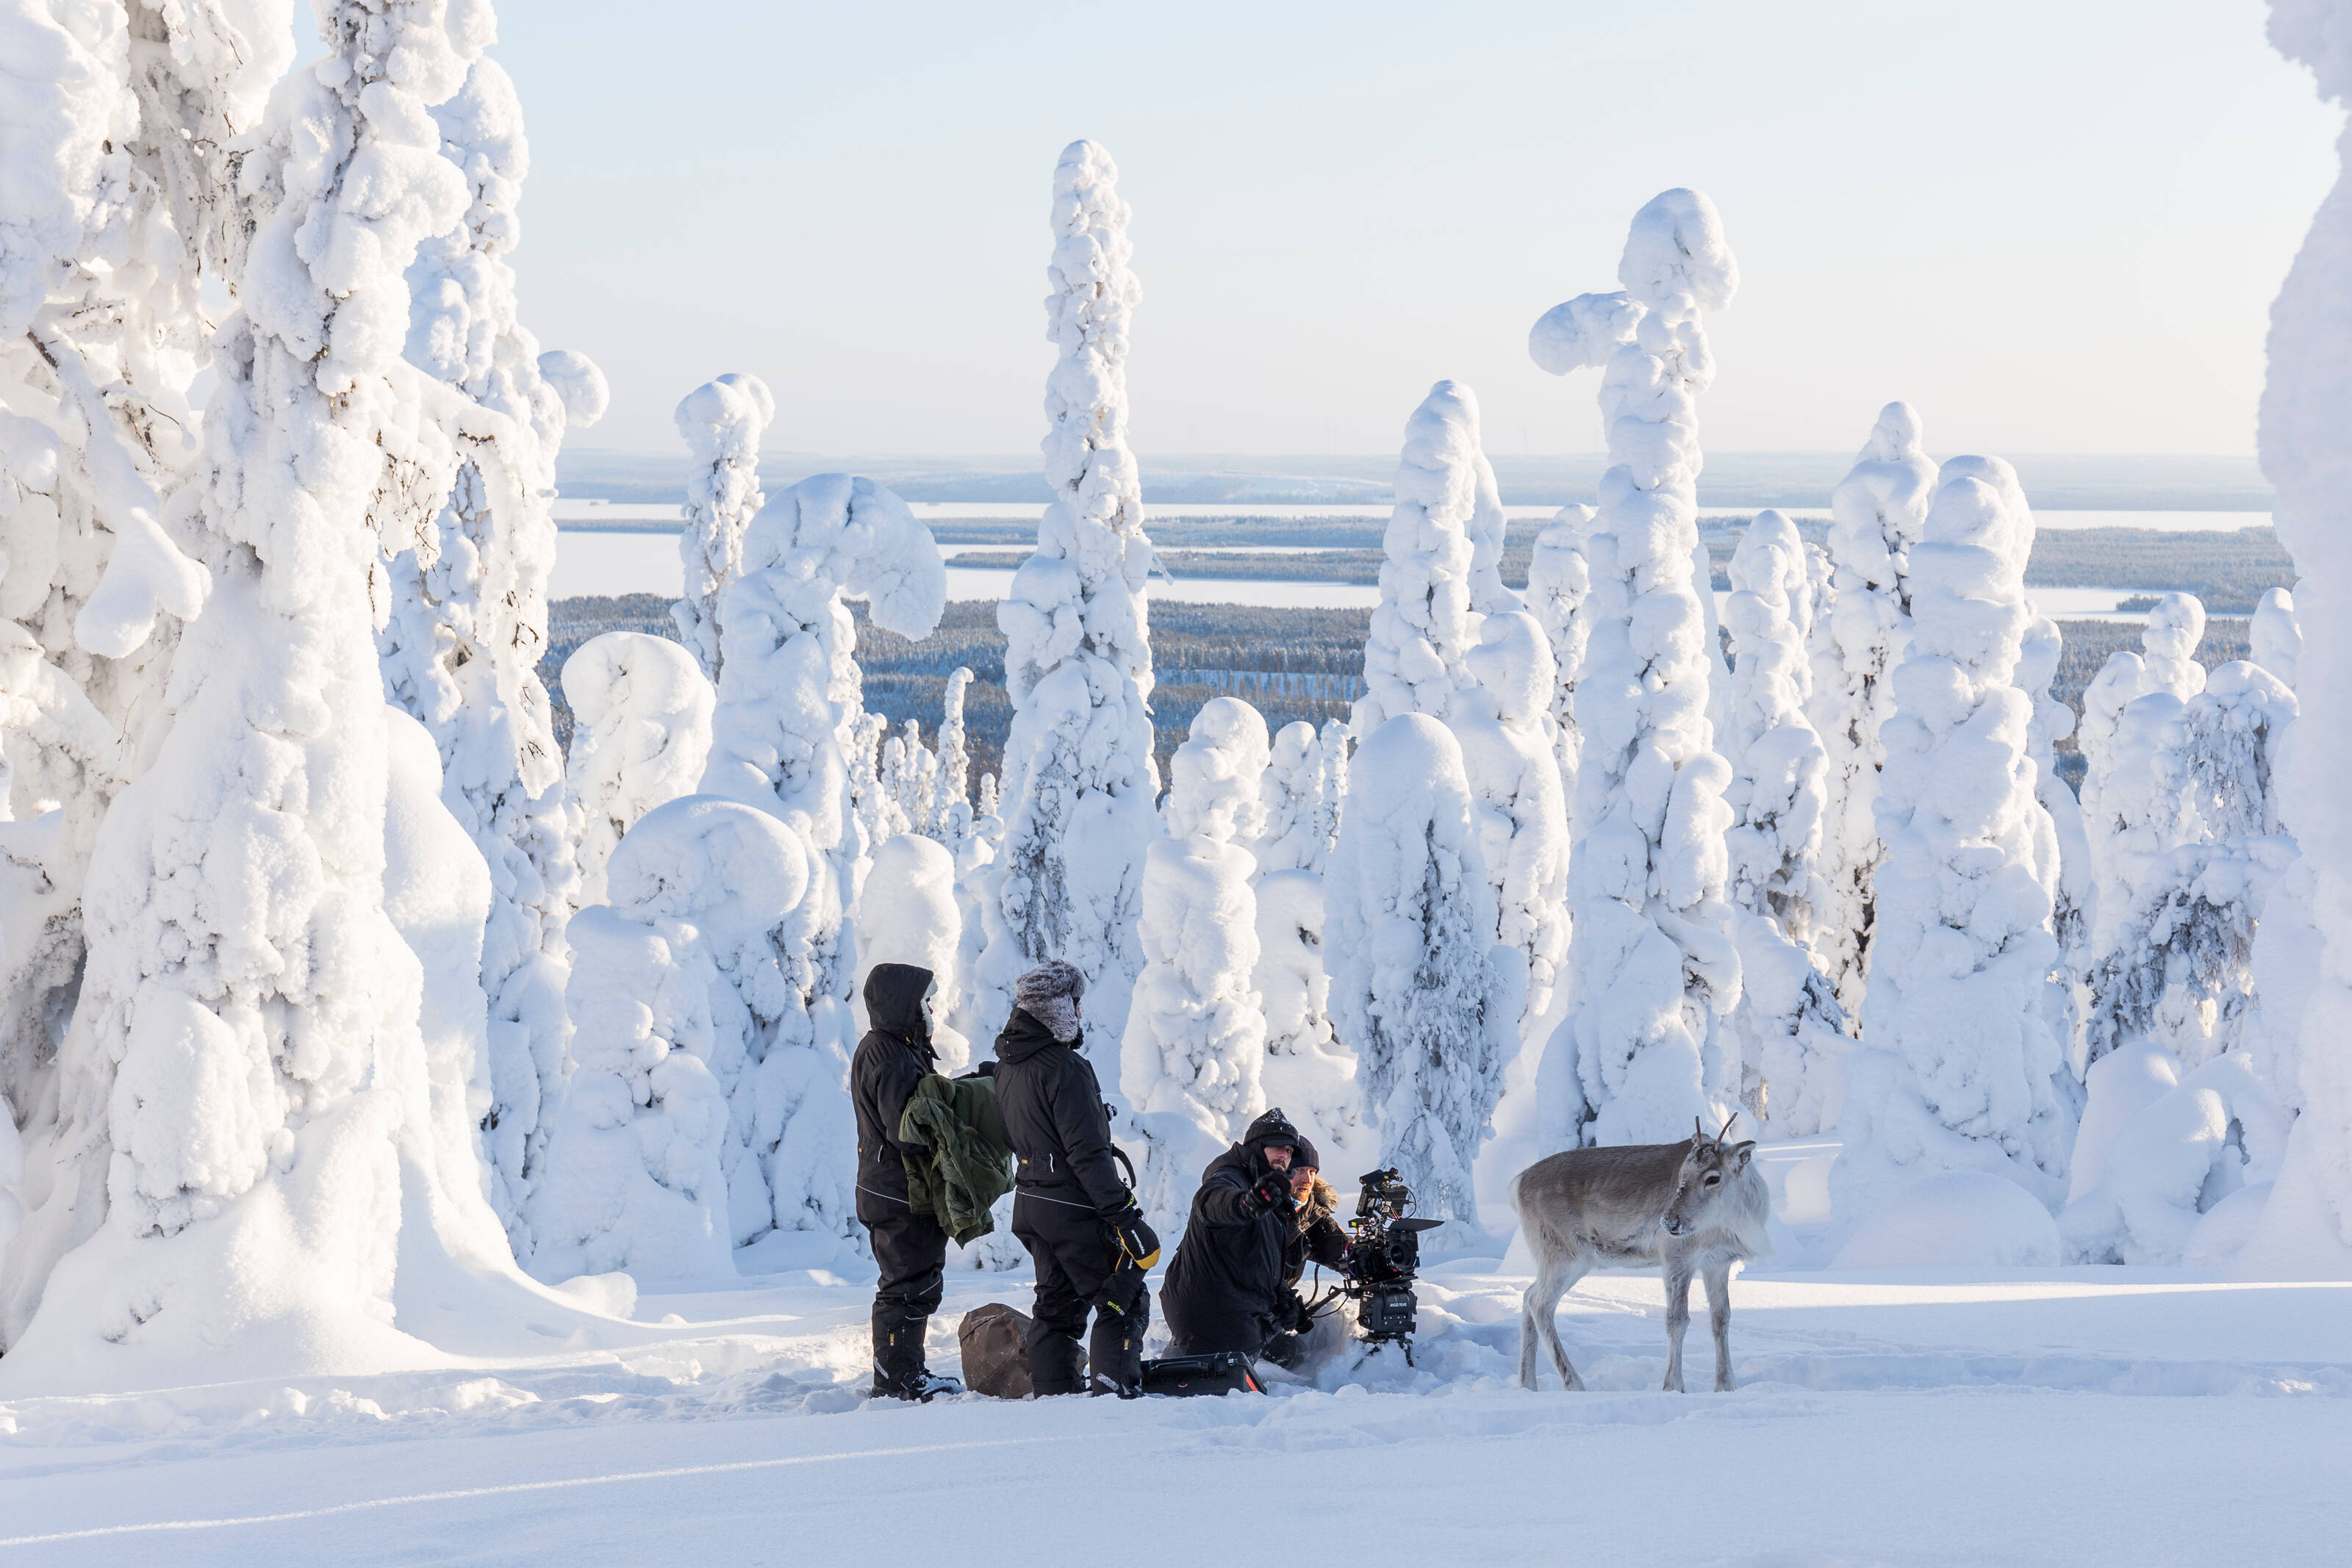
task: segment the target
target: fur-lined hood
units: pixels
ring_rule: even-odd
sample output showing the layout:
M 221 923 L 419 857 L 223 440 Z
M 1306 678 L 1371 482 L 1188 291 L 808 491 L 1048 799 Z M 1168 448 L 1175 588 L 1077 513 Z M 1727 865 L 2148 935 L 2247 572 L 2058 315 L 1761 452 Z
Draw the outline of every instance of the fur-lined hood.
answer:
M 1337 1195 L 1331 1187 L 1319 1175 L 1313 1176 L 1308 1193 L 1297 1205 L 1295 1212 L 1297 1230 L 1302 1236 L 1318 1222 L 1333 1217 L 1337 1207 Z

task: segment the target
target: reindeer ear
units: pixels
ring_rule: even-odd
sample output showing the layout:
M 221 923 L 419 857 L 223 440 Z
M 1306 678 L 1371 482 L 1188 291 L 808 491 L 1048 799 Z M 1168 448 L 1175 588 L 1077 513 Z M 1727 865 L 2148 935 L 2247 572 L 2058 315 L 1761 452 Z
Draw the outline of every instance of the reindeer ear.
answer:
M 1755 1141 L 1746 1141 L 1736 1145 L 1728 1152 L 1734 1174 L 1743 1171 L 1748 1167 L 1756 1145 Z

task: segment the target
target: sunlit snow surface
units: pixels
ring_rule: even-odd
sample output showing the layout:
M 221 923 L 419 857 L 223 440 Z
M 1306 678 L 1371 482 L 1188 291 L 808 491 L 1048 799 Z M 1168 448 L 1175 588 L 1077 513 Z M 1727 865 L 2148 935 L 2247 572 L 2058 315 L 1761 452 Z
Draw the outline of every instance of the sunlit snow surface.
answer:
M 1229 1562 L 1242 1547 L 1313 1563 L 2077 1563 L 2318 1562 L 2339 1554 L 2352 1424 L 2352 1284 L 2238 1284 L 2171 1270 L 1759 1271 L 1734 1282 L 1736 1394 L 1663 1395 L 1662 1292 L 1654 1274 L 1594 1276 L 1564 1302 L 1561 1333 L 1592 1393 L 1514 1386 L 1523 1256 L 1449 1265 L 1424 1278 L 1417 1368 L 1387 1353 L 1255 1397 L 1006 1404 L 972 1396 L 919 1408 L 866 1401 L 868 1282 L 814 1270 L 745 1280 L 740 1289 L 640 1296 L 634 1318 L 446 1370 L 0 1404 L 0 1564 L 499 1562 L 742 1563 L 1172 1564 Z M 990 1300 L 1028 1304 L 1027 1274 L 955 1273 L 930 1334 L 932 1364 L 952 1370 L 959 1314 Z M 1835 1145 L 1819 1142 L 1769 1151 L 1789 1257 L 1803 1257 L 1812 1169 Z M 1691 1344 L 1706 1359 L 1703 1305 Z

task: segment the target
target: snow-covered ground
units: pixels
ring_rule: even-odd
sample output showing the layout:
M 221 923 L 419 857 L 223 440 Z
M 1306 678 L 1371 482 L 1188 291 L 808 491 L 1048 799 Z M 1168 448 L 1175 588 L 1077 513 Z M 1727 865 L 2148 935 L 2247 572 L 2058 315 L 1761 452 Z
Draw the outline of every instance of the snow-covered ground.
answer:
M 1736 1394 L 1662 1395 L 1662 1293 L 1654 1275 L 1597 1275 L 1567 1298 L 1562 1333 L 1592 1393 L 1517 1389 L 1517 1263 L 1463 1261 L 1425 1276 L 1417 1369 L 1389 1354 L 1262 1396 L 1208 1400 L 993 1402 L 973 1396 L 921 1408 L 866 1401 L 867 1284 L 817 1270 L 746 1279 L 740 1289 L 641 1296 L 633 1322 L 458 1365 L 365 1377 L 214 1385 L 0 1405 L 0 1563 L 557 1563 L 1153 1564 L 1227 1562 L 1234 1551 L 1330 1563 L 2022 1563 L 2340 1562 L 2352 1442 L 2352 1284 L 2243 1284 L 2157 1269 L 1755 1273 L 1734 1282 Z M 933 1365 L 953 1368 L 957 1317 L 988 1300 L 1028 1304 L 1027 1274 L 959 1273 L 931 1329 Z M 1703 1308 L 1692 1343 L 1705 1365 Z

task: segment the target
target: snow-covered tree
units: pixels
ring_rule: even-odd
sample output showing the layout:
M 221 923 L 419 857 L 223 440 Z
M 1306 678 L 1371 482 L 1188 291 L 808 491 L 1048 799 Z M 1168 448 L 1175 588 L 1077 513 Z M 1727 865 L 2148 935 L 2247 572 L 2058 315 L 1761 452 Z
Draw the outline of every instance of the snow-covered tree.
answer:
M 2313 873 L 2310 914 L 2325 946 L 2318 977 L 2302 1013 L 2298 1076 L 2303 1107 L 2262 1226 L 2245 1256 L 2249 1266 L 2308 1277 L 2352 1278 L 2352 822 L 2340 809 L 2352 725 L 2352 445 L 2343 439 L 2352 407 L 2352 181 L 2341 176 L 2320 209 L 2273 307 L 2269 374 L 2261 407 L 2258 451 L 2274 490 L 2273 518 L 2299 571 L 2296 601 L 2304 638 L 2293 681 L 2304 717 L 2286 760 L 2285 810 Z M 2352 37 L 2338 6 L 2321 0 L 2272 0 L 2269 37 L 2284 55 L 2312 68 L 2322 100 L 2340 103 L 2352 97 Z M 2339 163 L 2352 158 L 2352 131 L 2338 144 Z
M 2035 798 L 2029 756 L 2033 706 L 2016 683 L 2021 643 L 2032 618 L 2021 586 L 2034 525 L 2011 468 L 1999 458 L 1959 457 L 1944 464 L 1921 537 L 1909 549 L 1912 621 L 1908 654 L 1891 674 L 1895 710 L 1879 730 L 1885 755 L 1876 805 L 1887 853 L 1874 878 L 1877 916 L 1861 1041 L 1851 1056 L 1833 1186 L 1843 1212 L 1862 1218 L 1909 1179 L 1941 1170 L 1973 1169 L 2008 1176 L 2049 1203 L 2059 1197 L 2075 1118 L 2059 1085 L 2068 1068 L 2043 1010 L 2043 988 L 2057 959 L 2049 889 L 2056 882 L 2056 834 Z
M 1404 447 L 1394 484 L 1397 501 L 1386 530 L 1378 602 L 1371 614 L 1364 660 L 1364 693 L 1353 706 L 1353 731 L 1360 738 L 1398 715 L 1424 712 L 1444 722 L 1475 707 L 1477 682 L 1467 667 L 1467 654 L 1477 643 L 1479 613 L 1473 608 L 1472 579 L 1476 549 L 1470 529 L 1478 517 L 1482 486 L 1493 481 L 1479 445 L 1477 404 L 1468 387 L 1448 381 L 1437 383 L 1407 422 Z
M 728 584 L 743 570 L 744 532 L 765 503 L 757 475 L 760 444 L 773 415 L 773 396 L 760 378 L 732 371 L 694 390 L 677 405 L 674 419 L 693 459 L 679 547 L 684 570 L 684 594 L 670 608 L 683 642 L 715 684 L 722 669 L 722 599 Z
M 1260 792 L 1261 831 L 1249 844 L 1261 875 L 1276 870 L 1299 869 L 1320 873 L 1328 856 L 1328 841 L 1323 826 L 1327 810 L 1324 795 L 1328 775 L 1320 735 L 1312 724 L 1299 720 L 1285 727 L 1274 738 Z
M 1783 513 L 1766 509 L 1745 530 L 1730 563 L 1731 593 L 1723 612 L 1732 654 L 1720 742 L 1732 773 L 1724 797 L 1733 817 L 1727 837 L 1733 935 L 1740 954 L 1744 990 L 1732 1021 L 1741 1047 L 1741 1103 L 1777 1134 L 1809 1135 L 1833 1124 L 1843 1093 L 1843 1017 L 1829 981 L 1818 972 L 1813 950 L 1828 894 L 1821 871 L 1827 754 L 1805 711 L 1809 676 L 1803 629 L 1813 622 L 1812 584 L 1802 540 Z
M 1818 920 L 1820 957 L 1850 1019 L 1861 1013 L 1869 961 L 1874 872 L 1884 853 L 1874 810 L 1879 776 L 1885 760 L 1880 733 L 1895 704 L 1889 677 L 1906 654 L 1912 614 L 1908 557 L 1921 532 L 1937 472 L 1924 452 L 1921 423 L 1909 404 L 1887 404 L 1853 467 L 1833 491 L 1828 552 L 1832 568 L 1832 599 L 1816 621 L 1811 647 L 1814 674 L 1810 712 L 1827 755 L 1822 872 L 1830 897 Z
M 2035 770 L 2035 798 L 2050 819 L 2059 849 L 2053 898 L 2053 932 L 2060 948 L 2060 963 L 2045 991 L 2045 1010 L 2077 1079 L 2083 1071 L 2083 1015 L 2088 998 L 2082 980 L 2093 958 L 2098 908 L 2098 879 L 2081 803 L 2056 768 L 2056 743 L 2074 732 L 2074 711 L 2052 694 L 2063 650 L 2063 635 L 2057 622 L 2038 614 L 2030 622 L 2021 646 L 2017 682 L 2032 706 L 2027 754 Z
M 579 852 L 579 897 L 583 904 L 603 904 L 605 898 L 605 866 L 614 849 L 635 821 L 658 806 L 696 791 L 708 762 L 717 695 L 690 653 L 671 639 L 634 632 L 608 632 L 584 643 L 563 665 L 561 681 L 575 723 L 567 765 L 568 781 L 585 820 Z
M 1144 530 L 1139 469 L 1127 444 L 1126 369 L 1129 319 L 1139 297 L 1115 162 L 1100 145 L 1081 140 L 1066 149 L 1056 168 L 1046 330 L 1059 355 L 1047 382 L 1045 470 L 1055 497 L 1040 521 L 1037 549 L 1015 575 L 998 618 L 1007 640 L 1004 679 L 1015 711 L 1006 743 L 1003 789 L 1005 834 L 983 910 L 989 935 L 980 974 L 978 1012 L 1000 1020 L 1010 1013 L 1012 981 L 1045 958 L 1067 960 L 1086 975 L 1089 1047 L 1105 1057 L 1123 1037 L 1142 955 L 1137 936 L 1144 852 L 1156 835 L 1157 781 L 1149 703 L 1152 682 L 1144 586 L 1154 558 Z
M 1526 601 L 1546 633 L 1554 659 L 1555 686 L 1549 702 L 1553 738 L 1571 822 L 1573 819 L 1580 747 L 1574 717 L 1574 693 L 1584 665 L 1591 628 L 1583 612 L 1591 586 L 1584 538 L 1597 512 L 1591 506 L 1572 505 L 1563 507 L 1538 536 L 1531 557 Z
M 807 477 L 764 506 L 742 536 L 740 573 L 728 586 L 719 609 L 723 641 L 712 744 L 701 790 L 758 808 L 795 829 L 819 862 L 810 895 L 809 952 L 793 956 L 807 986 L 799 1003 L 813 1048 L 845 1056 L 855 1042 L 851 1002 L 856 963 L 854 935 L 843 923 L 865 873 L 871 841 L 858 816 L 852 758 L 862 753 L 869 778 L 877 727 L 866 713 L 855 649 L 855 623 L 844 598 L 864 598 L 876 626 L 912 639 L 929 635 L 945 608 L 945 570 L 931 536 L 898 496 L 868 479 L 833 473 Z
M 1355 1045 L 1363 1103 L 1378 1130 L 1381 1161 L 1396 1166 L 1422 1200 L 1423 1213 L 1452 1221 L 1440 1235 L 1457 1247 L 1481 1235 L 1471 1170 L 1498 1098 L 1512 1019 L 1491 963 L 1496 914 L 1460 746 L 1448 727 L 1428 714 L 1408 713 L 1387 721 L 1359 742 L 1346 810 L 1325 878 L 1324 949 L 1328 966 L 1330 1013 L 1339 1038 Z
M 1252 882 L 1257 863 L 1245 847 L 1263 824 L 1259 789 L 1269 754 L 1265 722 L 1255 707 L 1236 698 L 1218 697 L 1203 706 L 1171 761 L 1171 784 L 1164 810 L 1168 833 L 1147 852 L 1139 934 L 1145 956 L 1121 1049 L 1121 1089 L 1139 1112 L 1183 1115 L 1216 1140 L 1234 1140 L 1265 1106 L 1258 1077 L 1266 1045 L 1266 1022 L 1252 976 L 1260 957 Z
M 1553 1145 L 1664 1142 L 1682 1137 L 1690 1122 L 1734 1101 L 1738 1086 L 1737 1051 L 1722 1022 L 1739 997 L 1739 968 L 1725 900 L 1727 768 L 1713 744 L 1708 672 L 1720 664 L 1707 643 L 1706 584 L 1695 580 L 1697 398 L 1713 378 L 1701 318 L 1730 302 L 1738 277 L 1713 205 L 1702 193 L 1675 189 L 1655 198 L 1636 214 L 1618 273 L 1624 293 L 1575 299 L 1548 314 L 1530 338 L 1539 365 L 1553 371 L 1605 363 L 1601 397 L 1612 462 L 1584 542 L 1591 588 L 1581 612 L 1591 626 L 1572 714 L 1580 742 L 1575 858 L 1571 869 L 1573 1013 L 1554 1035 L 1539 1070 L 1538 1141 Z
M 2184 701 L 2204 689 L 2205 671 L 2195 655 L 2204 635 L 2207 617 L 2202 602 L 2191 593 L 2173 592 L 2163 595 L 2147 613 L 2143 633 L 2144 664 L 2140 695 L 2162 690 Z
M 845 1085 L 847 1055 L 812 1023 L 815 928 L 838 914 L 828 903 L 821 860 L 791 826 L 759 810 L 707 796 L 687 796 L 649 811 L 623 840 L 606 868 L 610 904 L 581 912 L 583 942 L 572 992 L 582 1027 L 579 1070 L 559 1118 L 548 1179 L 534 1190 L 535 1269 L 546 1279 L 594 1268 L 618 1249 L 667 1251 L 712 1272 L 731 1261 L 730 1249 L 773 1230 L 814 1232 L 823 1247 L 854 1241 L 854 1123 Z M 706 1071 L 674 1065 L 667 1081 L 646 1077 L 681 1051 Z M 706 1177 L 714 1166 L 724 1184 L 714 1190 Z M 705 1097 L 717 1098 L 715 1125 Z
M 2109 795 L 2124 809 L 2112 841 L 2118 883 L 2129 898 L 2116 917 L 2101 925 L 2102 944 L 2085 978 L 2093 999 L 2085 1055 L 2093 1061 L 2134 1040 L 2151 1040 L 2192 1066 L 2248 1043 L 2255 1015 L 2253 952 L 2258 926 L 2273 885 L 2295 856 L 2294 842 L 2282 832 L 2274 764 L 2297 712 L 2294 696 L 2268 672 L 2242 660 L 2216 668 L 2203 691 L 2185 704 L 2164 691 L 2139 697 L 2125 712 L 2121 770 Z
M 2303 639 L 2293 594 L 2288 589 L 2274 588 L 2265 591 L 2250 622 L 2251 661 L 2265 669 L 2292 691 L 2294 684 Z
M 1545 724 L 1547 704 L 1557 684 L 1548 639 L 1531 613 L 1514 610 L 1487 614 L 1480 626 L 1480 641 L 1466 655 L 1482 699 L 1475 706 L 1465 697 L 1453 723 L 1476 806 L 1482 859 L 1496 896 L 1498 974 L 1516 1054 L 1528 1030 L 1550 1009 L 1569 945 L 1567 898 L 1570 845 L 1564 797 L 1556 754 Z
M 399 357 L 411 300 L 403 272 L 421 243 L 457 224 L 470 199 L 427 110 L 458 91 L 487 36 L 487 13 L 430 0 L 322 5 L 323 57 L 283 84 L 236 176 L 258 214 L 235 315 L 220 329 L 205 429 L 205 474 L 184 537 L 215 584 L 172 664 L 169 733 L 152 738 L 152 764 L 114 800 L 91 864 L 85 903 L 88 972 L 58 1066 L 58 1120 L 36 1248 L 11 1247 L 11 1309 L 30 1303 L 20 1262 L 50 1286 L 16 1350 L 43 1358 L 152 1354 L 203 1343 L 217 1367 L 381 1357 L 393 1343 L 398 1260 L 438 1249 L 475 1268 L 512 1270 L 472 1162 L 453 1168 L 432 1137 L 419 963 L 387 912 L 387 794 L 394 759 L 369 600 L 383 510 L 402 483 L 390 453 L 432 454 L 434 388 Z M 74 1200 L 104 1180 L 105 1211 Z
M 921 831 L 957 853 L 971 828 L 974 814 L 971 798 L 970 764 L 965 712 L 966 695 L 973 676 L 970 668 L 960 666 L 948 676 L 938 742 L 932 793 Z
M 463 176 L 471 202 L 457 225 L 423 244 L 406 273 L 412 298 L 404 358 L 436 382 L 424 406 L 455 466 L 391 460 L 377 502 L 387 612 L 377 640 L 388 697 L 424 724 L 440 747 L 449 806 L 488 860 L 495 891 L 483 948 L 483 980 L 491 999 L 494 1097 L 482 1126 L 497 1207 L 520 1254 L 529 1255 L 524 1201 L 549 1131 L 541 1110 L 559 1093 L 566 1052 L 564 922 L 581 897 L 574 853 L 583 825 L 567 788 L 548 695 L 536 669 L 547 639 L 547 584 L 558 545 L 551 507 L 556 455 L 569 425 L 593 423 L 607 400 L 602 374 L 581 355 L 545 356 L 519 320 L 511 253 L 520 238 L 517 211 L 529 153 L 514 89 L 502 68 L 487 57 L 475 59 L 459 91 L 432 110 L 442 154 Z
M 877 847 L 856 909 L 858 967 L 854 994 L 860 1033 L 868 1026 L 864 1001 L 864 981 L 878 963 L 900 963 L 929 970 L 935 980 L 931 1041 L 940 1071 L 959 1072 L 971 1061 L 970 1040 L 950 1022 L 950 1010 L 958 990 L 963 919 L 957 902 L 954 859 L 948 850 L 929 838 L 910 833 L 892 838 Z
M 1327 1170 L 1349 1176 L 1377 1159 L 1378 1140 L 1366 1124 L 1354 1054 L 1337 1038 L 1332 1025 L 1324 939 L 1325 882 L 1321 872 L 1279 868 L 1261 874 L 1255 887 L 1259 956 L 1252 981 L 1262 1001 L 1266 1025 L 1266 1055 L 1259 1071 L 1265 1103 L 1279 1107 L 1317 1143 Z

